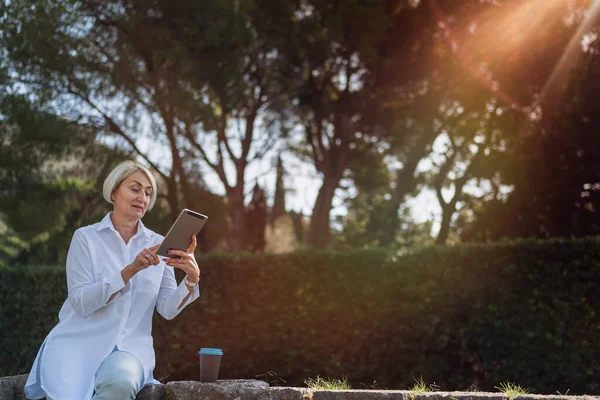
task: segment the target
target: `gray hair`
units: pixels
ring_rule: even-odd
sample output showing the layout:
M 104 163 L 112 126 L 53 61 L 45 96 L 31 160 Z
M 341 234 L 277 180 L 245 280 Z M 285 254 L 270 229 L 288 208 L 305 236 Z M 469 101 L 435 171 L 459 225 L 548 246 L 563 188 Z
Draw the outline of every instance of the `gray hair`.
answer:
M 111 198 L 112 193 L 117 190 L 121 183 L 129 176 L 136 172 L 140 172 L 146 175 L 152 186 L 152 192 L 150 202 L 148 209 L 150 211 L 154 206 L 157 196 L 157 186 L 155 178 L 147 168 L 139 164 L 137 164 L 131 161 L 125 161 L 114 168 L 106 178 L 103 185 L 103 196 L 106 201 L 112 204 L 114 204 Z

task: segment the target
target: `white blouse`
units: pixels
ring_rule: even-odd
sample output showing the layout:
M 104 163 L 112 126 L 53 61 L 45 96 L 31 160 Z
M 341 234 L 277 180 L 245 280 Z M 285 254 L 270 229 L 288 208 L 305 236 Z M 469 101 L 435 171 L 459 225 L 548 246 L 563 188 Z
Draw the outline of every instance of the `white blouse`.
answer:
M 122 269 L 133 261 L 142 250 L 160 243 L 164 237 L 144 227 L 140 219 L 137 232 L 126 244 L 114 227 L 109 212 L 101 222 L 78 229 L 73 235 L 66 262 L 66 272 L 68 295 L 59 313 L 59 321 L 45 339 L 36 357 L 26 383 L 25 390 L 28 399 L 39 399 L 45 396 L 51 399 L 72 400 L 90 399 L 93 395 L 95 374 L 102 362 L 116 346 L 120 350 L 129 352 L 139 359 L 144 369 L 144 384 L 159 383 L 153 377 L 155 357 L 151 332 L 154 308 L 165 318 L 170 320 L 180 313 L 183 308 L 199 297 L 198 285 L 182 308 L 176 309 L 190 292 L 183 281 L 178 287 L 173 268 L 161 262 L 138 273 L 125 285 L 121 275 Z M 121 290 L 108 304 L 109 296 Z

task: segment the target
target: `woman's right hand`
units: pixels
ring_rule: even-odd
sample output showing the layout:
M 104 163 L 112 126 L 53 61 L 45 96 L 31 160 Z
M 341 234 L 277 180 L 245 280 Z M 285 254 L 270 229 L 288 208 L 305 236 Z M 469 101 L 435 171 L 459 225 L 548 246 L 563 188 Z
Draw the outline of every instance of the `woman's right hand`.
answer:
M 147 268 L 151 265 L 157 265 L 160 261 L 159 256 L 154 252 L 159 249 L 160 244 L 159 244 L 148 249 L 143 249 L 136 257 L 132 263 L 128 265 L 121 271 L 121 275 L 125 286 L 133 276 L 139 272 Z M 107 305 L 118 293 L 122 290 L 119 290 L 111 295 L 107 302 Z
M 160 261 L 159 257 L 156 253 L 160 245 L 160 243 L 148 249 L 144 249 L 137 255 L 132 264 L 132 266 L 136 272 L 138 272 L 147 268 L 152 265 L 158 265 Z

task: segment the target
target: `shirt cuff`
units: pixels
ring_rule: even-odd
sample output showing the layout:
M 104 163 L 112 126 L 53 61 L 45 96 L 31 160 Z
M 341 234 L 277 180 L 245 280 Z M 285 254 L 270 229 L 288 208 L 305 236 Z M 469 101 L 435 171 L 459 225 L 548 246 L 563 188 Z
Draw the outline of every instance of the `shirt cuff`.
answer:
M 191 293 L 190 297 L 188 299 L 181 308 L 182 309 L 193 301 L 199 297 L 199 282 L 194 288 L 192 292 L 190 292 L 186 284 L 183 279 L 177 288 L 174 294 L 177 300 L 175 305 L 178 307 L 186 296 Z
M 125 284 L 125 283 L 121 274 L 121 270 L 112 274 L 108 277 L 108 281 L 110 289 L 109 297 L 115 293 L 119 292 L 120 290 L 124 288 Z

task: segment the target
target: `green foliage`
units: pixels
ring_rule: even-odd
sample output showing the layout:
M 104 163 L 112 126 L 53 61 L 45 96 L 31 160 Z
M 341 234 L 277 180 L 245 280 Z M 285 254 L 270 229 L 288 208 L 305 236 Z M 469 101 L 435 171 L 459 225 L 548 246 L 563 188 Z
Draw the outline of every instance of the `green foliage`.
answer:
M 506 383 L 501 383 L 499 387 L 495 387 L 503 393 L 509 398 L 507 399 L 512 399 L 520 395 L 528 394 L 530 392 L 525 388 L 523 388 L 519 385 L 514 384 L 509 382 L 504 382 Z
M 348 217 L 340 224 L 345 232 L 337 237 L 340 247 L 424 244 L 431 228 L 405 220 L 404 201 L 427 185 L 448 188 L 465 162 L 471 166 L 464 178 L 493 188 L 484 196 L 464 193 L 453 183 L 459 204 L 446 208 L 442 226 L 455 230 L 439 237 L 483 241 L 522 236 L 583 236 L 600 233 L 597 155 L 600 150 L 597 129 L 598 40 L 585 44 L 590 48 L 573 58 L 572 77 L 565 77 L 565 96 L 540 96 L 565 48 L 578 27 L 588 2 L 577 1 L 554 8 L 548 24 L 512 36 L 529 45 L 514 46 L 498 40 L 495 22 L 510 17 L 511 1 L 496 1 L 508 6 L 489 8 L 489 1 L 443 2 L 435 13 L 424 1 L 309 0 L 297 2 L 262 0 L 222 0 L 207 2 L 135 1 L 89 1 L 11 0 L 0 9 L 0 93 L 3 97 L 0 133 L 0 187 L 15 199 L 25 200 L 15 189 L 25 187 L 40 202 L 25 199 L 31 204 L 6 203 L 20 209 L 12 219 L 31 214 L 27 207 L 39 209 L 44 227 L 61 227 L 68 212 L 49 208 L 48 196 L 62 203 L 64 194 L 38 177 L 49 155 L 60 159 L 85 136 L 89 142 L 98 130 L 107 136 L 117 135 L 120 148 L 146 148 L 142 138 L 169 149 L 182 162 L 163 172 L 172 220 L 183 204 L 205 205 L 189 188 L 202 183 L 208 166 L 224 181 L 231 166 L 241 190 L 227 189 L 234 182 L 223 182 L 233 228 L 245 225 L 233 216 L 243 215 L 244 169 L 248 159 L 263 158 L 266 150 L 287 146 L 278 135 L 305 126 L 304 135 L 290 134 L 291 147 L 328 179 L 319 208 L 306 241 L 319 246 L 321 232 L 329 231 L 331 201 L 341 177 L 352 179 L 358 193 L 348 204 Z M 45 229 L 37 233 L 26 219 L 15 230 L 25 229 L 23 240 L 44 241 L 61 233 Z M 439 134 L 453 137 L 455 150 L 432 154 L 433 142 Z M 436 165 L 446 157 L 450 171 L 436 167 L 426 175 L 418 172 L 419 161 L 428 157 Z M 522 129 L 526 119 L 543 111 L 539 130 Z M 483 137 L 486 148 L 481 162 L 471 163 L 474 142 L 483 150 Z M 244 230 L 218 231 L 221 237 L 242 236 L 231 243 L 243 243 Z M 46 106 L 44 112 L 30 113 L 31 99 Z M 534 7 L 522 11 L 523 21 L 541 11 Z M 138 152 L 154 160 L 155 146 Z M 74 127 L 93 129 L 94 135 L 81 135 Z M 214 196 L 215 210 L 224 208 Z M 218 246 L 206 239 L 205 248 Z M 212 223 L 208 230 L 227 225 Z M 514 190 L 507 200 L 505 191 Z
M 58 321 L 58 312 L 62 303 L 66 297 L 66 285 L 64 268 L 33 265 L 29 266 L 10 266 L 1 268 L 0 289 L 0 302 L 2 309 L 0 320 L 0 345 L 3 365 L 0 369 L 0 376 L 14 375 L 24 373 L 28 373 L 36 353 L 45 336 Z
M 94 130 L 67 121 L 53 114 L 37 103 L 23 96 L 5 95 L 0 98 L 0 185 L 0 216 L 9 229 L 6 233 L 0 232 L 0 263 L 10 261 L 25 264 L 63 263 L 72 234 L 76 228 L 96 219 L 107 211 L 107 205 L 101 196 L 101 182 L 107 174 L 107 170 L 114 162 L 124 158 L 125 154 L 110 149 L 97 142 Z
M 8 265 L 9 261 L 15 259 L 19 253 L 23 250 L 27 248 L 27 244 L 20 239 L 16 234 L 7 228 L 0 230 L 0 266 Z
M 330 378 L 328 379 L 318 376 L 314 379 L 310 378 L 304 381 L 309 389 L 318 390 L 347 390 L 352 388 L 347 378 L 343 377 L 341 380 L 339 379 Z
M 219 347 L 224 349 L 220 378 L 252 378 L 272 371 L 288 385 L 302 386 L 307 378 L 317 376 L 345 376 L 357 387 L 377 381 L 381 388 L 406 389 L 414 385 L 413 376 L 425 376 L 447 390 L 463 390 L 471 386 L 490 391 L 501 382 L 516 382 L 539 394 L 570 390 L 572 394 L 600 394 L 600 344 L 598 337 L 600 300 L 597 295 L 600 282 L 599 243 L 598 239 L 531 241 L 450 247 L 431 247 L 396 258 L 381 250 L 338 252 L 301 251 L 285 255 L 215 254 L 197 258 L 202 271 L 201 297 L 170 322 L 156 316 L 153 331 L 157 360 L 156 377 L 167 376 L 169 380 L 195 380 L 198 376 L 198 348 Z M 64 268 L 11 266 L 0 269 L 0 333 L 0 376 L 27 372 L 43 339 L 57 321 L 56 316 L 66 294 Z
M 46 100 L 64 121 L 91 127 L 118 148 L 128 150 L 152 166 L 164 183 L 161 195 L 169 205 L 171 223 L 184 206 L 205 211 L 225 208 L 222 199 L 210 192 L 204 181 L 207 167 L 220 178 L 227 197 L 230 223 L 236 228 L 226 233 L 219 227 L 227 226 L 224 216 L 219 222 L 211 218 L 212 238 L 228 236 L 233 245 L 244 249 L 244 216 L 245 166 L 254 159 L 259 159 L 272 149 L 278 137 L 282 118 L 273 114 L 285 105 L 287 76 L 281 72 L 280 59 L 265 37 L 257 35 L 253 17 L 259 11 L 254 1 L 214 1 L 209 3 L 183 2 L 174 7 L 171 1 L 84 1 L 56 2 L 44 0 L 16 0 L 0 11 L 0 46 L 11 74 L 7 84 L 30 93 L 37 99 Z M 199 238 L 203 248 L 216 248 L 208 235 Z M 235 181 L 223 172 L 231 167 L 237 170 Z M 206 197 L 216 207 L 204 208 Z
M 436 390 L 439 388 L 434 384 L 427 384 L 424 380 L 422 376 L 418 379 L 414 379 L 415 383 L 413 387 L 409 389 L 414 393 L 412 394 L 431 392 Z

